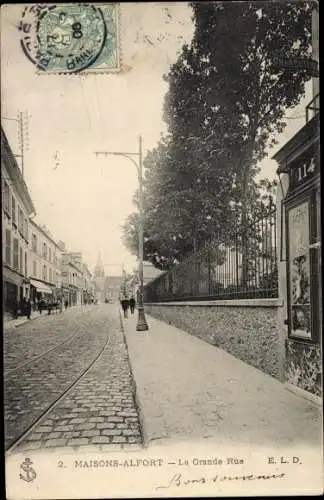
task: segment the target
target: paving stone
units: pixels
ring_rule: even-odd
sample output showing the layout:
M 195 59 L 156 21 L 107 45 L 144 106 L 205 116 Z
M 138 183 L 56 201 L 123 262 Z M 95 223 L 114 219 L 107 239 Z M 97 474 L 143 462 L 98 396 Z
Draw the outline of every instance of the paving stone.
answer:
M 110 417 L 108 417 L 108 422 L 112 422 L 119 423 L 123 422 L 123 418 L 122 417 L 118 417 L 112 416 Z
M 94 444 L 108 443 L 110 442 L 110 438 L 106 436 L 100 435 L 101 436 L 97 436 L 91 439 L 91 443 Z
M 36 441 L 24 442 L 31 444 L 41 442 L 47 447 L 72 446 L 67 442 L 76 439 L 86 439 L 89 443 L 112 447 L 111 437 L 102 433 L 113 430 L 112 437 L 116 436 L 132 438 L 121 434 L 122 430 L 133 430 L 130 424 L 137 423 L 137 414 L 132 392 L 133 384 L 123 335 L 120 331 L 119 319 L 105 309 L 93 308 L 87 314 L 68 310 L 66 315 L 40 318 L 37 328 L 32 332 L 21 325 L 19 336 L 12 334 L 6 339 L 5 356 L 8 361 L 11 355 L 12 365 L 42 352 L 50 347 L 58 344 L 73 334 L 76 336 L 72 342 L 66 342 L 62 348 L 57 350 L 27 367 L 25 377 L 13 372 L 6 384 L 10 389 L 9 396 L 5 401 L 6 445 L 13 441 L 39 418 L 48 407 L 94 358 L 106 340 L 108 331 L 111 338 L 109 346 L 98 359 L 90 370 L 69 393 L 40 423 L 33 432 Z M 126 418 L 122 413 L 134 415 Z M 116 442 L 114 446 L 123 446 Z M 132 421 L 126 421 L 130 418 L 136 419 Z M 26 345 L 29 351 L 26 355 Z M 91 442 L 98 439 L 98 443 Z
M 103 423 L 98 423 L 96 426 L 96 428 L 101 429 L 112 429 L 116 427 L 116 425 L 115 423 L 105 422 Z M 117 424 L 117 426 L 118 428 L 118 425 L 122 425 L 121 424 Z
M 107 417 L 114 416 L 116 414 L 116 410 L 112 410 L 114 409 L 110 410 L 106 410 L 102 411 L 99 412 L 99 416 Z
M 38 433 L 49 432 L 50 432 L 54 429 L 53 428 L 52 426 L 40 426 L 38 427 L 34 430 L 34 431 Z
M 81 424 L 87 421 L 86 420 L 85 418 L 75 418 L 70 420 L 70 424 Z
M 122 433 L 123 432 L 119 429 L 106 429 L 102 430 L 102 435 L 111 436 L 121 435 Z
M 45 447 L 59 447 L 64 446 L 67 442 L 67 440 L 65 439 L 52 439 L 45 441 Z
M 71 438 L 78 437 L 82 434 L 81 433 L 80 431 L 70 431 L 68 432 L 64 432 L 63 435 L 64 438 L 69 438 L 67 439 Z
M 95 428 L 96 424 L 91 422 L 85 422 L 87 423 L 80 424 L 75 426 L 75 430 L 81 430 L 79 431 L 88 430 Z
M 114 443 L 122 443 L 127 442 L 127 441 L 126 437 L 122 436 L 113 436 L 112 441 Z
M 123 435 L 128 436 L 140 436 L 140 432 L 138 430 L 134 430 L 124 429 L 122 432 Z
M 123 417 L 135 417 L 137 416 L 137 412 L 132 411 L 132 412 L 121 411 L 116 413 L 118 414 L 116 415 Z
M 87 438 L 81 437 L 83 438 L 75 438 L 68 441 L 67 445 L 70 446 L 76 446 L 87 445 L 89 443 L 89 439 Z
M 56 427 L 55 425 L 54 431 L 64 432 L 65 431 L 71 431 L 75 430 L 75 426 L 73 425 L 57 425 Z
M 117 423 L 116 426 L 116 428 L 121 429 L 127 429 L 128 427 L 129 426 L 125 423 Z
M 30 434 L 26 436 L 26 440 L 31 441 L 37 441 L 41 439 L 43 435 L 42 433 L 33 433 L 31 434 Z
M 62 437 L 64 437 L 62 433 L 60 432 L 52 432 L 47 435 L 46 436 L 47 439 L 54 439 Z
M 92 417 L 88 420 L 91 422 L 100 423 L 102 423 L 106 420 L 102 417 Z
M 81 431 L 81 436 L 84 437 L 93 437 L 101 434 L 99 429 L 94 429 L 92 430 Z

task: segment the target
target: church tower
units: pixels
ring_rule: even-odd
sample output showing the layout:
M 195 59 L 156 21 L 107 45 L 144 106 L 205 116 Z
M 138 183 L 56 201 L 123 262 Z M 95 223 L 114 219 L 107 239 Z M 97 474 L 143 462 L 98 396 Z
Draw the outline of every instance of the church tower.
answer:
M 104 267 L 102 261 L 102 259 L 101 250 L 98 255 L 97 263 L 94 269 L 94 278 L 100 278 L 100 279 L 105 277 Z
M 94 273 L 93 277 L 95 284 L 95 289 L 96 297 L 98 301 L 103 302 L 104 300 L 104 293 L 105 275 L 104 268 L 102 260 L 102 252 L 100 251 L 98 255 L 97 263 L 94 269 Z

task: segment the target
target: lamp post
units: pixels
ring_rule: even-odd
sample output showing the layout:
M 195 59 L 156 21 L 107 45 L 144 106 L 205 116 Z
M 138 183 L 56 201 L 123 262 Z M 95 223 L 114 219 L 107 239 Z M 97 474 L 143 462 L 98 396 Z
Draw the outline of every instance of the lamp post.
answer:
M 106 156 L 111 155 L 125 157 L 132 161 L 136 168 L 137 169 L 139 186 L 139 241 L 139 272 L 140 284 L 138 310 L 138 320 L 136 328 L 137 331 L 145 331 L 149 329 L 145 316 L 143 297 L 143 272 L 144 236 L 143 225 L 144 221 L 143 202 L 143 170 L 142 136 L 139 136 L 139 148 L 138 152 L 106 152 L 108 151 L 94 153 L 98 156 L 102 155 Z M 138 158 L 138 161 L 135 161 L 134 156 Z

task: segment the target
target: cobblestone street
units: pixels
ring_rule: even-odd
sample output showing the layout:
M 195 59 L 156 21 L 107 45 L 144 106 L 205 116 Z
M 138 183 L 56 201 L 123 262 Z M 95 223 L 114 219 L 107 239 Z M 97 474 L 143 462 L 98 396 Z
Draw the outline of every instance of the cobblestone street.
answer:
M 137 411 L 134 403 L 133 384 L 128 361 L 128 356 L 120 326 L 118 314 L 115 306 L 100 305 L 72 309 L 59 315 L 47 316 L 5 332 L 5 427 L 6 449 L 16 442 L 16 451 L 53 447 L 90 445 L 137 446 L 141 443 L 141 435 Z M 17 441 L 23 433 L 24 437 L 21 441 Z

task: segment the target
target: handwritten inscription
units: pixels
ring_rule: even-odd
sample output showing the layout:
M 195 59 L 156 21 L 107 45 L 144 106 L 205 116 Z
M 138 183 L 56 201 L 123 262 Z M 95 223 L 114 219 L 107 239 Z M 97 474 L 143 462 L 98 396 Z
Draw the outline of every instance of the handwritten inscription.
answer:
M 172 476 L 169 482 L 164 485 L 159 485 L 155 487 L 156 490 L 163 489 L 167 489 L 173 486 L 177 487 L 186 486 L 192 486 L 204 484 L 209 483 L 224 482 L 233 481 L 241 481 L 245 482 L 259 480 L 279 480 L 284 478 L 286 474 L 285 473 L 273 474 L 256 474 L 234 475 L 216 475 L 212 477 L 206 477 L 204 476 L 196 478 L 186 478 L 180 473 Z

